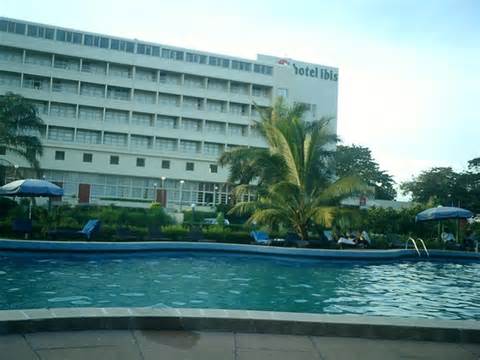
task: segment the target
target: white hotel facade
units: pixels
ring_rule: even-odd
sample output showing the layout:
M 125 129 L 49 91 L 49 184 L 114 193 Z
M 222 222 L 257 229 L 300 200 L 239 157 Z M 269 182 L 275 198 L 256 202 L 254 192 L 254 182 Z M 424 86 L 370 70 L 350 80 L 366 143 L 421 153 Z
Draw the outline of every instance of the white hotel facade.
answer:
M 64 201 L 84 203 L 144 206 L 156 199 L 170 208 L 195 204 L 201 207 L 227 202 L 230 188 L 226 183 L 228 169 L 218 166 L 216 161 L 222 152 L 233 147 L 264 147 L 265 143 L 255 129 L 254 121 L 259 118 L 255 105 L 261 108 L 270 106 L 277 96 L 283 96 L 288 103 L 301 102 L 309 105 L 308 119 L 331 116 L 331 132 L 336 133 L 338 69 L 294 60 L 262 55 L 253 60 L 104 35 L 5 18 L 0 18 L 0 93 L 13 92 L 32 100 L 46 125 L 41 135 L 45 149 L 40 161 L 46 179 L 60 184 L 65 190 Z M 19 166 L 18 173 L 28 173 L 28 164 L 9 153 L 0 152 L 0 160 Z

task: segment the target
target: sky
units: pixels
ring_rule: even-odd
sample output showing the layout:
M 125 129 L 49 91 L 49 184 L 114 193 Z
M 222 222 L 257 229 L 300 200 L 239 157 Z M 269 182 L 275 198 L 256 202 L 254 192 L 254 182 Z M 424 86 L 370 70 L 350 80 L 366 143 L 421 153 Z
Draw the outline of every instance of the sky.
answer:
M 458 171 L 466 169 L 467 161 L 480 155 L 480 0 L 400 0 L 286 1 L 282 0 L 200 1 L 155 1 L 151 0 L 121 1 L 83 0 L 79 1 L 35 0 L 1 0 L 0 15 L 83 30 L 254 59 L 258 53 L 280 56 L 339 68 L 338 133 L 344 144 L 355 144 L 369 147 L 381 168 L 391 174 L 399 184 L 434 166 L 451 166 Z

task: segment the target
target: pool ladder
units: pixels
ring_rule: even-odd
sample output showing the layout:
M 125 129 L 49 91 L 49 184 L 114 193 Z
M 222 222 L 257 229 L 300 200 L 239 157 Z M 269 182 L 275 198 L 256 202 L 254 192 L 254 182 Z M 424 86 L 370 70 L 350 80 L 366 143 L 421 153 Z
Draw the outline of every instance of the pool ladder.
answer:
M 421 257 L 422 256 L 420 251 L 417 245 L 417 242 L 411 237 L 409 237 L 405 244 L 405 249 L 408 249 L 408 244 L 410 240 L 413 243 L 414 247 L 417 252 L 419 257 Z M 422 245 L 426 255 L 429 257 L 429 253 L 424 241 L 420 238 L 418 238 L 417 241 L 421 241 L 420 242 Z

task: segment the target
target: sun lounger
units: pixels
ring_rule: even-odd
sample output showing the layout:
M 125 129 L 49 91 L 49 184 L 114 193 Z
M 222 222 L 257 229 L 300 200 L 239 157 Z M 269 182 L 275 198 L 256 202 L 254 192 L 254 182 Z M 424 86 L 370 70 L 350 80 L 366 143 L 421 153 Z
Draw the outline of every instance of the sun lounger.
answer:
M 96 219 L 90 219 L 81 230 L 60 229 L 49 231 L 46 236 L 53 239 L 62 238 L 71 238 L 77 237 L 84 238 L 90 240 L 100 231 L 101 221 Z
M 285 246 L 294 247 L 305 247 L 309 245 L 309 241 L 302 240 L 296 233 L 292 232 L 288 232 L 285 239 Z
M 270 245 L 272 241 L 271 240 L 266 232 L 260 231 L 252 231 L 250 234 L 250 235 L 254 240 L 255 244 L 260 245 Z

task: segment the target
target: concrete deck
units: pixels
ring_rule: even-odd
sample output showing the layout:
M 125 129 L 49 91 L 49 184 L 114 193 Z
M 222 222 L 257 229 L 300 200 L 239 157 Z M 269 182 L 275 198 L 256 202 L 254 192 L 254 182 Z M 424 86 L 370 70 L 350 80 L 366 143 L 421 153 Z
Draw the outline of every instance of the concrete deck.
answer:
M 162 359 L 175 360 L 179 359 L 238 360 L 274 359 L 279 360 L 330 359 L 341 360 L 368 359 L 372 360 L 379 359 L 385 360 L 392 359 L 480 359 L 480 344 L 464 343 L 460 344 L 418 341 L 369 339 L 345 337 L 326 337 L 218 332 L 157 331 L 135 330 L 100 330 L 94 331 L 60 332 L 43 332 L 0 336 L 0 360 L 83 360 L 87 359 L 118 360 L 145 360 Z

